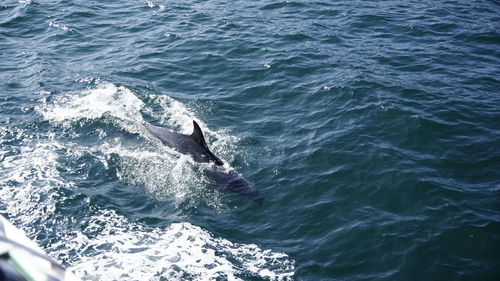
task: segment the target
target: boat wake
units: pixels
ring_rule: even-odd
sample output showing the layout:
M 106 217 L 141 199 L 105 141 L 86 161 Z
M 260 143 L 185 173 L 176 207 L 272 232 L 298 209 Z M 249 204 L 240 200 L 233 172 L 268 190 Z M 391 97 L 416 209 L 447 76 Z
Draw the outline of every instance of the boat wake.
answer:
M 95 88 L 56 97 L 46 96 L 37 108 L 45 121 L 23 128 L 0 127 L 0 156 L 0 208 L 13 224 L 22 229 L 50 255 L 68 265 L 76 276 L 84 280 L 237 280 L 255 279 L 290 280 L 294 273 L 294 261 L 285 254 L 261 248 L 254 244 L 234 243 L 186 221 L 154 227 L 129 218 L 120 211 L 120 206 L 111 208 L 123 198 L 114 199 L 116 192 L 125 192 L 139 197 L 144 189 L 155 200 L 174 200 L 181 204 L 204 201 L 215 208 L 224 204 L 222 200 L 204 187 L 202 174 L 190 158 L 151 141 L 136 141 L 144 138 L 137 123 L 150 116 L 164 124 L 188 132 L 192 118 L 203 127 L 211 146 L 227 161 L 235 150 L 237 139 L 222 131 L 212 131 L 181 103 L 165 96 L 146 95 L 140 98 L 126 88 L 104 83 Z M 132 136 L 119 135 L 121 131 L 133 132 Z

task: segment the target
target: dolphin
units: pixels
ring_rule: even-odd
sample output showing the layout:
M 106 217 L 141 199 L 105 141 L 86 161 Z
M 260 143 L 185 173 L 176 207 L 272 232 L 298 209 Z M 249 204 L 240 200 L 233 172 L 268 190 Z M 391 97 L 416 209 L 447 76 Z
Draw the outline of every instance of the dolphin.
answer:
M 190 155 L 196 162 L 203 163 L 211 163 L 215 164 L 212 168 L 203 170 L 208 175 L 214 182 L 218 190 L 235 192 L 260 204 L 262 203 L 264 198 L 257 189 L 251 188 L 247 181 L 235 171 L 223 168 L 224 162 L 212 153 L 208 147 L 200 127 L 193 119 L 193 132 L 189 135 L 176 132 L 169 129 L 152 125 L 148 123 L 143 124 L 149 134 L 158 139 L 165 145 L 174 149 L 183 154 Z

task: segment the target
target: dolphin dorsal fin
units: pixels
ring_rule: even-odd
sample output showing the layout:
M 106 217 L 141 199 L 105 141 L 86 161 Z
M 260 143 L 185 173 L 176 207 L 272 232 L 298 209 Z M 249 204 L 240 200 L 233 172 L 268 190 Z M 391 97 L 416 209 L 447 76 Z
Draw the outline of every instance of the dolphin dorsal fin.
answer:
M 191 135 L 192 138 L 201 145 L 205 147 L 207 147 L 207 145 L 200 127 L 199 126 L 195 120 L 193 120 L 193 131 Z

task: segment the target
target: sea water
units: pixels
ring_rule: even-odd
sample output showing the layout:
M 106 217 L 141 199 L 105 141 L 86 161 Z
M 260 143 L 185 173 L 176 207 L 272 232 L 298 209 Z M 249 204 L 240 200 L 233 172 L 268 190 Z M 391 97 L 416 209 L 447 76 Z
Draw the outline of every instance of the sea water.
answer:
M 6 1 L 0 2 L 0 212 L 82 280 L 497 280 L 500 276 L 500 4 L 496 1 L 170 1 L 115 0 L 109 1 Z M 189 134 L 194 120 L 199 123 L 211 150 L 265 196 L 262 206 L 233 193 L 218 192 L 202 170 L 207 168 L 146 134 L 141 124 L 147 122 Z

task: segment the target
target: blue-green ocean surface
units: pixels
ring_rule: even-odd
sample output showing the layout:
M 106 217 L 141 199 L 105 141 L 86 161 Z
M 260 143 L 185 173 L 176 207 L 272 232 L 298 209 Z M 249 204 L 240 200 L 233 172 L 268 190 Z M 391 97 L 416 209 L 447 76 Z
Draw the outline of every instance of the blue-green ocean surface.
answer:
M 5 0 L 0 2 L 0 213 L 83 280 L 500 280 L 500 2 L 492 0 L 462 1 L 313 1 L 127 0 L 91 1 Z M 206 167 L 151 138 L 140 124 L 147 122 L 185 133 L 192 131 L 192 119 L 200 124 L 210 149 L 265 196 L 262 206 L 234 193 L 219 192 L 203 171 Z

